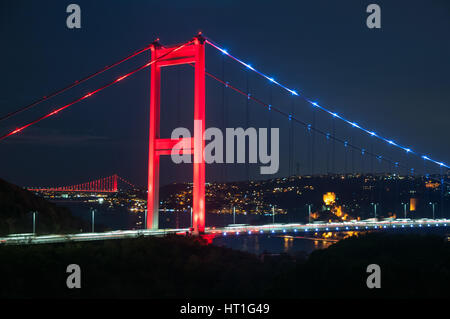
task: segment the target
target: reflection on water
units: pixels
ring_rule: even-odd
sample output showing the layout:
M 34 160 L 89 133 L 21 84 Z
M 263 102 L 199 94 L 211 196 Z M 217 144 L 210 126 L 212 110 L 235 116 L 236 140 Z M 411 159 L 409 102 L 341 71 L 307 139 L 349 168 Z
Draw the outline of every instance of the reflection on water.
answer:
M 277 254 L 281 253 L 296 254 L 302 252 L 308 254 L 315 250 L 327 248 L 332 242 L 322 241 L 324 240 L 295 236 L 285 236 L 279 235 L 275 236 L 259 235 L 252 235 L 250 236 L 236 236 L 218 237 L 213 240 L 213 244 L 227 247 L 256 254 L 268 253 Z M 73 215 L 83 218 L 86 222 L 91 223 L 91 217 L 90 208 L 96 208 L 95 219 L 95 231 L 103 231 L 107 229 L 117 230 L 130 229 L 138 229 L 142 227 L 143 217 L 143 213 L 131 212 L 124 207 L 117 207 L 111 208 L 95 203 L 86 203 L 81 201 L 67 200 L 54 201 L 57 205 L 68 207 L 71 211 Z M 181 213 L 164 213 L 160 212 L 160 228 L 190 227 L 190 215 Z M 223 227 L 229 223 L 229 216 L 225 216 L 212 214 L 208 214 L 208 223 Z M 239 222 L 247 222 L 247 220 L 239 220 Z M 90 231 L 89 229 L 83 231 Z
M 264 253 L 275 254 L 285 253 L 293 255 L 304 253 L 309 254 L 315 250 L 328 248 L 332 244 L 340 239 L 351 236 L 357 236 L 357 233 L 351 231 L 343 233 L 334 233 L 330 232 L 318 234 L 311 234 L 312 237 L 281 235 L 237 235 L 218 237 L 213 240 L 213 244 L 227 247 L 259 255 Z M 81 231 L 90 232 L 91 217 L 90 208 L 96 208 L 95 219 L 95 231 L 137 229 L 141 229 L 143 226 L 144 217 L 142 213 L 129 211 L 126 207 L 110 207 L 97 203 L 87 203 L 82 201 L 66 200 L 56 200 L 55 203 L 60 206 L 64 206 L 70 209 L 73 215 L 80 217 L 86 221 L 89 227 Z M 186 213 L 181 213 L 161 212 L 159 216 L 160 224 L 160 228 L 169 228 L 190 227 L 190 214 Z M 232 216 L 212 214 L 207 214 L 207 225 L 225 226 L 232 222 Z M 251 224 L 251 220 L 241 217 L 235 222 Z
M 263 253 L 277 254 L 282 253 L 293 254 L 297 254 L 302 252 L 308 254 L 317 249 L 324 249 L 330 246 L 333 242 L 317 240 L 310 238 L 287 236 L 257 235 L 253 235 L 249 236 L 236 236 L 218 237 L 213 240 L 213 244 L 247 252 L 259 255 Z
M 291 237 L 284 237 L 284 244 L 283 249 L 285 253 L 288 253 L 292 247 L 293 243 L 293 238 Z
M 92 220 L 91 208 L 95 209 L 95 231 L 117 230 L 132 229 L 138 228 L 136 226 L 142 218 L 142 214 L 131 212 L 126 208 L 121 206 L 112 208 L 95 202 L 89 203 L 73 200 L 53 200 L 52 202 L 59 206 L 68 207 L 73 215 L 82 219 L 90 225 Z M 90 231 L 91 229 L 89 225 L 89 228 L 82 231 Z

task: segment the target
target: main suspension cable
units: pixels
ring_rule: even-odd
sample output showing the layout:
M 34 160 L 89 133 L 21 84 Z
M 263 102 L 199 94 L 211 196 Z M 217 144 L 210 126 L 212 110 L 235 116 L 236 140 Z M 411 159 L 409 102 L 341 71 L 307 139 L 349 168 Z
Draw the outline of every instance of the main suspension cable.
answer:
M 237 93 L 259 104 L 269 110 L 273 110 L 283 116 L 303 126 L 310 131 L 316 132 L 328 138 L 332 138 L 333 140 L 342 144 L 346 147 L 349 147 L 360 152 L 363 155 L 369 155 L 376 158 L 380 161 L 384 161 L 392 164 L 396 167 L 402 167 L 406 169 L 410 169 L 402 164 L 387 157 L 379 155 L 365 149 L 354 144 L 353 141 L 350 143 L 346 140 L 344 140 L 319 129 L 305 122 L 294 116 L 290 113 L 285 112 L 280 109 L 257 98 L 252 94 L 247 94 L 242 90 L 234 86 L 228 82 L 224 81 L 218 77 L 208 72 L 205 72 L 206 75 L 212 79 L 220 83 L 226 87 L 231 89 Z
M 292 94 L 292 95 L 300 97 L 313 106 L 347 123 L 352 127 L 357 128 L 373 137 L 374 137 L 400 149 L 404 150 L 407 153 L 413 154 L 419 156 L 423 159 L 433 163 L 441 167 L 450 168 L 450 166 L 442 162 L 440 162 L 426 155 L 414 151 L 410 148 L 397 143 L 394 141 L 380 135 L 375 132 L 363 127 L 356 123 L 338 114 L 310 99 L 292 89 L 291 89 L 277 81 L 273 78 L 259 71 L 250 65 L 246 63 L 238 58 L 232 55 L 226 50 L 222 48 L 211 40 L 207 38 L 205 43 L 207 43 L 233 60 L 251 70 L 267 80 Z
M 47 118 L 52 116 L 69 107 L 72 105 L 77 103 L 95 94 L 116 83 L 121 81 L 131 75 L 137 72 L 150 66 L 159 60 L 165 57 L 170 54 L 175 52 L 179 50 L 192 42 L 193 40 L 185 43 L 171 50 L 154 60 L 143 65 L 124 75 L 119 77 L 114 80 L 95 90 L 67 104 L 28 123 L 10 132 L 0 136 L 0 141 L 12 135 L 16 134 L 20 132 L 26 128 Z
M 117 61 L 81 79 L 74 82 L 67 86 L 39 99 L 32 103 L 20 108 L 5 115 L 0 118 L 0 122 L 29 109 L 62 93 L 97 76 L 114 67 L 119 65 L 128 60 L 150 49 L 151 44 L 137 51 L 132 54 Z

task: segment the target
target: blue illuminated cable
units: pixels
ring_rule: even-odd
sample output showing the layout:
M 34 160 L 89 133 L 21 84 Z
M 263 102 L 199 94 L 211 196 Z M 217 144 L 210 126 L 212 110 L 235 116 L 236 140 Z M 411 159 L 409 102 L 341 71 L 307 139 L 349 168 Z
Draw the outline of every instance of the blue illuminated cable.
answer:
M 249 95 L 242 90 L 232 85 L 232 83 L 223 81 L 223 80 L 209 72 L 205 72 L 206 75 L 211 78 L 220 83 L 226 87 L 247 98 L 263 106 L 270 111 L 272 110 L 294 122 L 303 125 L 307 129 L 315 132 L 326 137 L 334 140 L 345 145 L 345 147 L 349 147 L 354 149 L 360 151 L 363 156 L 365 154 L 376 157 L 380 160 L 383 160 L 387 162 L 396 165 L 397 167 L 401 167 L 408 168 L 405 166 L 401 165 L 393 160 L 371 152 L 367 151 L 363 148 L 351 143 L 345 140 L 339 138 L 319 129 L 312 125 L 305 122 L 289 113 L 282 111 L 281 108 L 275 106 L 267 103 L 257 98 L 256 95 L 251 94 Z
M 368 151 L 364 148 L 348 142 L 348 141 L 337 137 L 319 129 L 305 122 L 289 113 L 283 111 L 279 108 L 271 104 L 266 103 L 258 98 L 253 94 L 249 94 L 238 88 L 234 86 L 230 82 L 226 82 L 215 75 L 211 73 L 206 71 L 205 73 L 207 76 L 220 83 L 225 87 L 230 89 L 235 92 L 256 103 L 261 105 L 270 111 L 274 111 L 279 114 L 298 124 L 300 124 L 308 130 L 313 131 L 342 144 L 346 147 L 349 147 L 360 152 L 362 156 L 363 155 L 368 155 L 372 157 L 376 157 L 380 161 L 384 161 L 390 164 L 392 164 L 396 167 L 403 168 L 410 170 L 411 168 L 401 164 L 398 162 L 385 156 Z M 443 183 L 450 184 L 445 182 Z
M 371 136 L 375 137 L 391 145 L 403 150 L 407 153 L 410 153 L 419 156 L 423 159 L 438 165 L 441 167 L 450 168 L 450 166 L 448 165 L 433 159 L 427 156 L 414 151 L 411 148 L 403 146 L 395 142 L 391 139 L 386 138 L 378 134 L 373 131 L 367 129 L 354 122 L 349 120 L 330 110 L 320 105 L 316 102 L 306 97 L 299 93 L 295 90 L 291 89 L 277 81 L 273 78 L 259 71 L 249 64 L 244 62 L 236 57 L 232 55 L 226 50 L 222 48 L 209 39 L 205 42 L 237 62 L 242 65 L 253 71 L 270 82 L 278 86 L 292 94 L 292 95 L 302 97 L 306 101 L 312 105 L 333 116 L 345 122 L 353 127 L 357 128 L 365 132 Z

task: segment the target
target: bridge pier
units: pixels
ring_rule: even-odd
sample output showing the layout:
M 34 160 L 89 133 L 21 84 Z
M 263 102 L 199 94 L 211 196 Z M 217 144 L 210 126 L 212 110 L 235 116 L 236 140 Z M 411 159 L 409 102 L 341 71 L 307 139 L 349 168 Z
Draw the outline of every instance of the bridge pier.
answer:
M 156 41 L 151 45 L 152 64 L 151 68 L 150 105 L 150 120 L 149 143 L 147 211 L 146 229 L 159 229 L 159 155 L 170 155 L 174 152 L 193 155 L 194 159 L 193 170 L 193 222 L 194 234 L 202 234 L 205 230 L 205 169 L 204 154 L 205 142 L 203 137 L 205 129 L 205 40 L 200 34 L 186 45 L 180 48 L 163 46 Z M 192 64 L 195 68 L 194 109 L 194 138 L 170 139 L 160 138 L 160 102 L 161 80 L 161 67 L 177 65 Z

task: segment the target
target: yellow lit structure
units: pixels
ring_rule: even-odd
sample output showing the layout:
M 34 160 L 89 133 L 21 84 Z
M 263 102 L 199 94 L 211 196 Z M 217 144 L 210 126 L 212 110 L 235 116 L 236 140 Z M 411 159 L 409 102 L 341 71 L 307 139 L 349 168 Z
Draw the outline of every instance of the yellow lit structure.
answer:
M 325 205 L 329 206 L 334 204 L 336 200 L 336 194 L 333 192 L 328 192 L 323 195 L 323 200 L 325 204 Z
M 436 182 L 428 182 L 425 184 L 426 188 L 430 188 L 435 189 L 439 187 L 440 185 L 440 183 Z
M 417 198 L 410 198 L 410 211 L 414 211 L 416 210 L 417 202 Z

